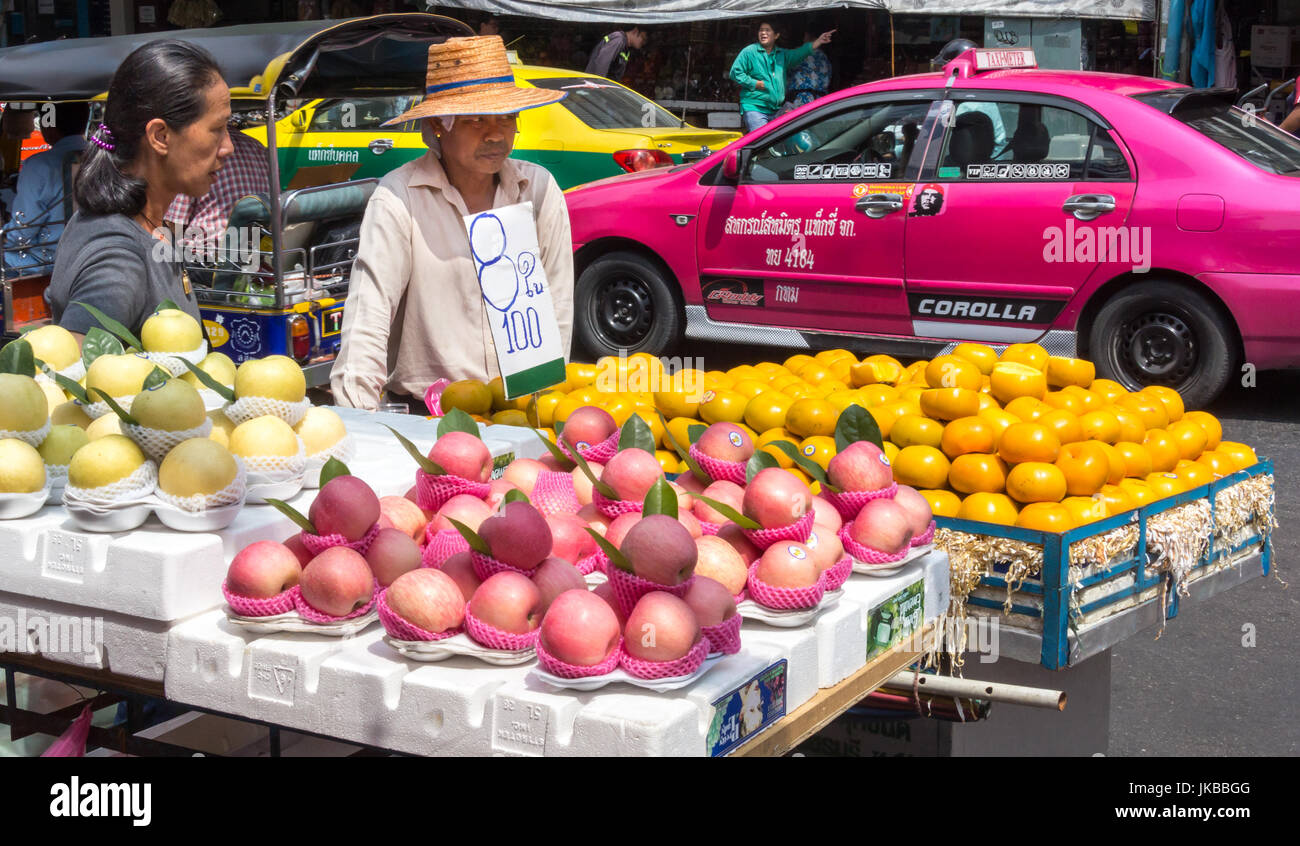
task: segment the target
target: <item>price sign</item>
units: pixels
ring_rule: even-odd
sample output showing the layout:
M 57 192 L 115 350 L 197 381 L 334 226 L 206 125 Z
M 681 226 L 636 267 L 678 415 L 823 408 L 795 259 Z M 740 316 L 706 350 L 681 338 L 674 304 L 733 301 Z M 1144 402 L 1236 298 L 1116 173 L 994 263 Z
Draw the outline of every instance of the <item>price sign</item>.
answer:
M 564 351 L 548 282 L 541 261 L 532 203 L 526 202 L 465 217 L 477 276 L 487 309 L 506 397 L 513 398 L 539 391 L 566 379 Z

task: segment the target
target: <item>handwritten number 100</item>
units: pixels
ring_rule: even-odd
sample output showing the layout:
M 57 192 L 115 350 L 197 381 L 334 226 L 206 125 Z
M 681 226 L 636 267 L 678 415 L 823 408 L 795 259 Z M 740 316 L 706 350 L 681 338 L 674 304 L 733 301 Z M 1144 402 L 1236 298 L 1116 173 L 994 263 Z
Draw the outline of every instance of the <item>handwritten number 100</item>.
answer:
M 503 329 L 507 330 L 508 349 L 507 354 L 532 348 L 540 348 L 542 344 L 542 333 L 539 315 L 535 308 L 530 306 L 522 310 L 517 309 L 507 312 L 503 319 Z

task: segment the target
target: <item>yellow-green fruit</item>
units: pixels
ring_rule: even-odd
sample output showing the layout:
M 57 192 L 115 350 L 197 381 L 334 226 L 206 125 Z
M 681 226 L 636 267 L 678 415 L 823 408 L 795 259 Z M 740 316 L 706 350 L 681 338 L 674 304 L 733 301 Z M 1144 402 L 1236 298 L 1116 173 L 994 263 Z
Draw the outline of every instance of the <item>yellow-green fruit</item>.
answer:
M 285 356 L 275 355 L 260 359 L 252 359 L 240 364 L 235 374 L 234 387 L 237 398 L 254 396 L 271 398 L 289 402 L 299 402 L 304 398 L 306 389 L 305 376 L 297 363 Z
M 129 354 L 123 355 L 106 354 L 96 358 L 89 366 L 85 379 L 85 386 L 91 401 L 96 402 L 101 400 L 92 390 L 101 391 L 114 398 L 131 396 L 143 390 L 143 382 L 155 368 L 155 363 L 140 355 Z
M 41 381 L 37 383 L 45 395 L 47 400 L 47 416 L 52 416 L 54 410 L 63 404 L 68 401 L 68 396 L 56 383 Z
M 324 407 L 312 406 L 294 429 L 305 444 L 305 450 L 308 455 L 314 455 L 332 447 L 340 441 L 347 433 L 343 422 L 335 412 Z
M 10 438 L 0 440 L 0 493 L 29 493 L 41 490 L 45 484 L 46 477 L 45 466 L 37 450 L 24 441 Z
M 0 429 L 21 432 L 37 430 L 43 427 L 49 416 L 49 405 L 45 393 L 33 377 L 11 374 L 0 374 Z
M 239 424 L 229 435 L 230 452 L 243 457 L 276 456 L 292 456 L 297 454 L 299 448 L 297 436 L 290 425 L 278 417 L 266 415 Z
M 85 430 L 93 421 L 75 401 L 66 401 L 55 408 L 51 411 L 50 418 L 52 425 L 62 425 L 66 424 L 75 425 Z
M 35 358 L 44 362 L 55 370 L 62 370 L 70 366 L 80 359 L 81 355 L 80 347 L 76 339 L 69 331 L 58 325 L 50 324 L 21 335 L 31 346 Z
M 120 420 L 115 413 L 111 412 L 92 421 L 86 428 L 86 432 L 90 441 L 94 441 L 109 435 L 124 435 Z
M 224 447 L 209 438 L 193 438 L 182 442 L 169 451 L 159 468 L 159 486 L 162 491 L 177 497 L 187 497 L 195 495 L 209 495 L 222 490 L 232 483 L 237 473 L 237 466 L 230 452 Z
M 196 366 L 201 370 L 211 376 L 218 382 L 227 386 L 233 386 L 235 381 L 236 367 L 230 357 L 218 352 L 211 352 Z M 194 373 L 188 370 L 180 377 L 197 388 L 205 387 Z
M 201 425 L 206 417 L 206 413 L 203 401 L 195 387 L 179 379 L 171 379 L 156 388 L 143 391 L 135 396 L 129 412 L 142 427 L 167 431 L 183 431 Z
M 85 489 L 93 489 L 108 486 L 132 474 L 146 461 L 145 455 L 136 444 L 124 435 L 110 434 L 92 441 L 76 451 L 69 463 L 68 478 L 69 485 Z
M 213 428 L 209 437 L 223 446 L 229 448 L 230 444 L 230 436 L 236 425 L 220 410 L 214 410 L 207 415 L 213 421 Z
M 189 352 L 199 348 L 202 342 L 202 330 L 198 322 L 188 314 L 177 309 L 165 309 L 155 313 L 146 320 L 141 328 L 140 339 L 146 351 L 153 352 Z
M 68 465 L 75 452 L 90 441 L 85 431 L 78 426 L 66 424 L 52 426 L 50 432 L 38 448 L 39 453 L 45 464 L 59 466 Z

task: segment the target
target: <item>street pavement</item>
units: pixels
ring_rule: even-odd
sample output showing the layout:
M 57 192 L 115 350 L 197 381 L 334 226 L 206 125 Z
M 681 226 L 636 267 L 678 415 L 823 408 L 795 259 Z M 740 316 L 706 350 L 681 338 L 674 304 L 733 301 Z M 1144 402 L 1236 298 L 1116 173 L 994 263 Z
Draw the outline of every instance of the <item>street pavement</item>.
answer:
M 1113 648 L 1109 756 L 1255 756 L 1300 754 L 1300 674 L 1296 663 L 1300 648 L 1300 581 L 1293 564 L 1300 558 L 1300 537 L 1295 528 L 1300 518 L 1300 371 L 1263 371 L 1254 374 L 1254 386 L 1235 385 L 1208 409 L 1222 419 L 1224 439 L 1244 442 L 1275 463 L 1277 529 L 1273 541 L 1274 575 L 1247 582 L 1200 603 L 1184 603 L 1157 640 L 1157 629 L 1139 633 Z M 686 343 L 679 354 L 702 357 L 704 369 L 726 369 L 738 364 L 785 360 L 793 349 Z M 1243 645 L 1245 626 L 1253 627 L 1254 646 Z M 1070 718 L 1068 706 L 1061 719 Z

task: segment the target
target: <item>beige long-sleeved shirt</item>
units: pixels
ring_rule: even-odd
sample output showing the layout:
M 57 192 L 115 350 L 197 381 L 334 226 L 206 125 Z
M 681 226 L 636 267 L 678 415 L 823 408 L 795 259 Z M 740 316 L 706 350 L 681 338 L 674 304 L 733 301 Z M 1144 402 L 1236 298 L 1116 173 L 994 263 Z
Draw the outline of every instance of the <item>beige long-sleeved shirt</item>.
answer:
M 420 397 L 436 378 L 484 380 L 499 375 L 496 352 L 463 218 L 469 211 L 459 191 L 449 183 L 437 154 L 432 151 L 386 175 L 371 197 L 364 216 L 343 319 L 341 348 L 332 371 L 331 386 L 338 405 L 375 410 L 386 387 Z M 532 163 L 507 159 L 500 172 L 493 207 L 532 201 L 540 251 L 566 356 L 572 339 L 574 277 L 570 224 L 563 194 L 549 171 Z

